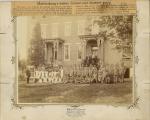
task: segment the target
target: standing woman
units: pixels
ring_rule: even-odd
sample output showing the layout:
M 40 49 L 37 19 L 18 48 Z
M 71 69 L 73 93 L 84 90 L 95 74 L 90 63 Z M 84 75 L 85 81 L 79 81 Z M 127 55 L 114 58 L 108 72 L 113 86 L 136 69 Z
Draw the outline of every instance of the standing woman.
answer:
M 60 74 L 61 82 L 63 82 L 63 78 L 64 74 L 63 66 L 61 66 L 60 69 Z
M 97 76 L 97 70 L 96 66 L 93 66 L 93 80 L 91 80 L 95 83 L 99 82 L 98 81 Z

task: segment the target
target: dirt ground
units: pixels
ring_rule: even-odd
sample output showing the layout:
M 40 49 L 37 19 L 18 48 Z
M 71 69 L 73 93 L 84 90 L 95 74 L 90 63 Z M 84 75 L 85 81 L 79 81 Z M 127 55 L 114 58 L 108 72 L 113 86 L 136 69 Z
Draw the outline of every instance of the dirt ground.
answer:
M 127 81 L 123 83 L 111 84 L 103 84 L 97 83 L 99 84 L 92 83 L 94 84 L 70 84 L 72 83 L 64 84 L 46 84 L 48 83 L 42 84 L 26 84 L 25 82 L 19 83 L 18 94 L 18 99 L 19 103 L 71 103 L 98 104 L 124 105 L 131 104 L 132 100 L 132 83 L 131 81 Z

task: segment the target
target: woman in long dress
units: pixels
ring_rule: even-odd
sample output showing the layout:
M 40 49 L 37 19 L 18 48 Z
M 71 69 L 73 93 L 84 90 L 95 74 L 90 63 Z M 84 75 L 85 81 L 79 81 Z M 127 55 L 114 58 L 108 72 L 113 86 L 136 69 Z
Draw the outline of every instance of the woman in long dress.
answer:
M 61 82 L 63 82 L 63 78 L 64 74 L 63 66 L 61 66 L 60 69 L 60 78 Z

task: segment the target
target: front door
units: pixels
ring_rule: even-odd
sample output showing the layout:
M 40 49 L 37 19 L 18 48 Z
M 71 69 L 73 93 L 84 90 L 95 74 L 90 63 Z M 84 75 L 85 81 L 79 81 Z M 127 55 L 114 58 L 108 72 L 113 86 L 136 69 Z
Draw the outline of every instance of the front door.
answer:
M 90 40 L 87 42 L 86 51 L 86 56 L 90 56 L 97 55 L 98 54 L 98 50 L 94 48 L 97 48 L 97 41 L 95 40 Z

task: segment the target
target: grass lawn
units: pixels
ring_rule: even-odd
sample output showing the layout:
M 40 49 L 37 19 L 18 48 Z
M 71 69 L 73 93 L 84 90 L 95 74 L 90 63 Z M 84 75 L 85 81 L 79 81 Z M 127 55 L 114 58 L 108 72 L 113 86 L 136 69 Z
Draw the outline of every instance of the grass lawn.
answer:
M 132 101 L 132 82 L 130 81 L 127 82 L 114 84 L 99 84 L 101 83 L 95 84 L 70 84 L 72 83 L 64 84 L 35 84 L 30 84 L 28 85 L 24 83 L 19 84 L 18 93 L 18 97 L 19 103 L 78 103 L 97 104 L 102 104 L 121 105 L 126 105 L 131 103 Z

